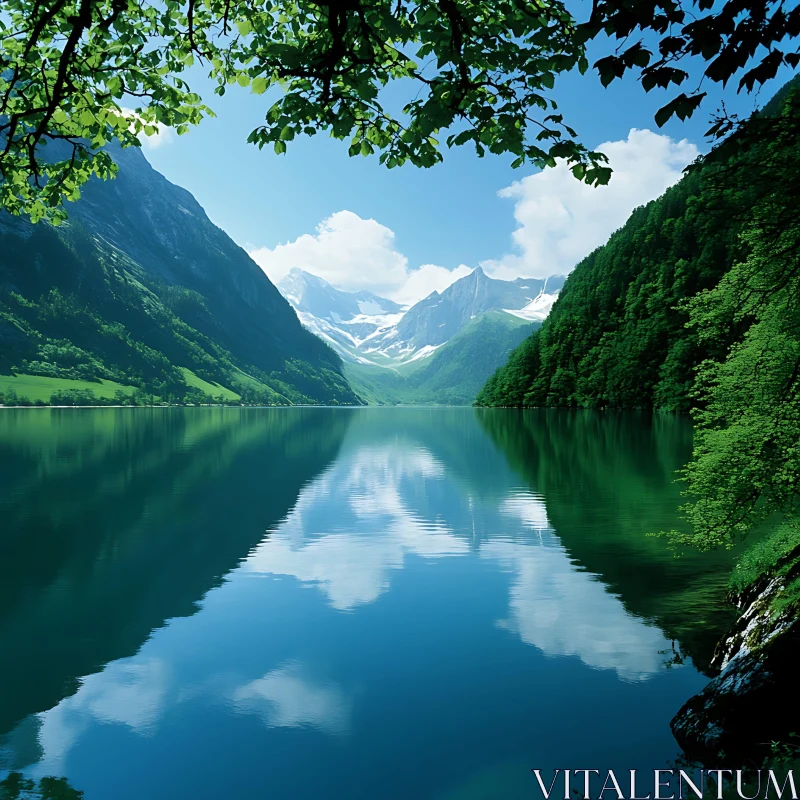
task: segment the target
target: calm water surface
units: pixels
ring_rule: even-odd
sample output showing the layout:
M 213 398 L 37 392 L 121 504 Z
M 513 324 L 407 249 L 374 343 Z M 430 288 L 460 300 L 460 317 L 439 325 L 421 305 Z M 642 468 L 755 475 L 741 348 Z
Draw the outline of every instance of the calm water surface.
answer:
M 667 724 L 679 706 L 708 680 L 702 674 L 716 638 L 731 618 L 722 601 L 728 556 L 674 558 L 662 540 L 644 534 L 675 526 L 679 492 L 672 475 L 690 453 L 691 431 L 686 419 L 629 414 L 453 409 L 193 409 L 4 410 L 0 415 L 0 777 L 19 771 L 34 781 L 55 775 L 88 800 L 274 798 L 531 798 L 540 796 L 530 768 L 665 768 L 680 755 Z

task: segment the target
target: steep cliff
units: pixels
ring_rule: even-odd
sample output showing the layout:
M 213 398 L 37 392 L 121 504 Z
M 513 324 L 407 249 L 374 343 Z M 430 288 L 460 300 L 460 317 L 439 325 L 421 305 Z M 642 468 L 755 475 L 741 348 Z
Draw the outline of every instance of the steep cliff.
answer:
M 113 155 L 120 168 L 116 180 L 90 182 L 79 201 L 69 206 L 69 224 L 57 229 L 43 225 L 34 226 L 5 214 L 0 217 L 0 369 L 0 393 L 21 374 L 98 384 L 104 380 L 131 391 L 138 389 L 165 399 L 210 396 L 273 403 L 348 403 L 359 402 L 342 375 L 340 357 L 301 325 L 293 309 L 249 256 L 208 218 L 193 196 L 154 171 L 139 150 L 115 148 Z

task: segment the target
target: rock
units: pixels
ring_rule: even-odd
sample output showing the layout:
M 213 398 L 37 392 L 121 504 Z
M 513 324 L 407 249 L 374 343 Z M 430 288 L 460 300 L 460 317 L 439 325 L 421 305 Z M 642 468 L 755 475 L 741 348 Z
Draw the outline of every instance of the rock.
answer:
M 709 766 L 715 762 L 736 759 L 740 762 L 760 763 L 769 752 L 772 741 L 786 741 L 790 733 L 800 732 L 800 624 L 795 607 L 775 613 L 774 601 L 800 573 L 800 564 L 782 576 L 770 573 L 743 592 L 731 598 L 742 612 L 732 630 L 718 645 L 711 665 L 721 671 L 704 689 L 685 704 L 671 722 L 672 733 L 687 755 Z

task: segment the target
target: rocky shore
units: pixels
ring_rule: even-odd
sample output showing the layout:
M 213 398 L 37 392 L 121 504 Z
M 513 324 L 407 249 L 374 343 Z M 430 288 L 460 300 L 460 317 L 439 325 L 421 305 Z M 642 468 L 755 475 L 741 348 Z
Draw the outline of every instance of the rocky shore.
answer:
M 760 763 L 769 752 L 772 742 L 785 742 L 791 733 L 800 733 L 800 618 L 796 604 L 781 603 L 787 589 L 800 575 L 799 550 L 784 558 L 768 573 L 741 592 L 731 595 L 730 599 L 742 612 L 733 628 L 718 644 L 712 663 L 718 674 L 702 691 L 686 702 L 671 722 L 672 733 L 687 755 L 707 765 L 734 759 L 741 763 Z

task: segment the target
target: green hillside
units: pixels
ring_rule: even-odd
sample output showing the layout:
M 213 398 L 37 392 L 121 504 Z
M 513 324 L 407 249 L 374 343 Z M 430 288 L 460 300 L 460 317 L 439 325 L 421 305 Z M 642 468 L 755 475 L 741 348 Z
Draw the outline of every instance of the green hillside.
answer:
M 680 474 L 686 500 L 676 528 L 661 531 L 677 546 L 689 545 L 704 550 L 731 546 L 751 534 L 763 535 L 734 571 L 733 585 L 738 589 L 760 580 L 764 573 L 777 573 L 787 580 L 773 611 L 800 617 L 800 526 L 796 518 L 800 505 L 800 194 L 800 78 L 795 79 L 661 198 L 634 212 L 626 225 L 574 269 L 543 328 L 524 341 L 481 390 L 476 403 L 491 406 L 539 406 L 689 409 L 694 419 L 692 458 Z
M 749 321 L 731 319 L 729 326 L 719 326 L 714 337 L 702 336 L 696 325 L 687 327 L 691 316 L 686 301 L 713 286 L 750 252 L 751 245 L 742 235 L 752 221 L 752 211 L 774 188 L 776 179 L 790 186 L 795 177 L 779 167 L 781 156 L 774 153 L 768 158 L 766 141 L 760 141 L 758 120 L 753 120 L 741 134 L 731 139 L 660 198 L 635 210 L 625 225 L 603 245 L 579 263 L 570 276 L 542 329 L 523 342 L 480 392 L 477 403 L 490 406 L 536 406 L 689 409 L 697 366 L 707 359 L 720 360 L 745 331 Z M 761 122 L 780 114 L 790 87 L 786 87 L 763 111 Z
M 351 363 L 345 364 L 345 374 L 356 392 L 370 404 L 425 404 L 470 405 L 488 377 L 509 354 L 540 323 L 532 323 L 501 311 L 490 311 L 477 316 L 460 332 L 427 359 L 394 369 Z
M 55 229 L 43 223 L 35 226 L 6 214 L 0 215 L 0 399 L 7 403 L 81 404 L 167 402 L 238 402 L 265 404 L 328 403 L 359 403 L 343 375 L 339 356 L 301 326 L 293 310 L 248 255 L 210 222 L 194 198 L 153 170 L 137 150 L 116 151 L 121 173 L 114 181 L 91 183 L 80 201 L 70 206 L 70 223 Z

